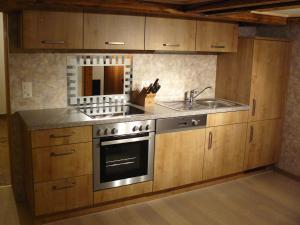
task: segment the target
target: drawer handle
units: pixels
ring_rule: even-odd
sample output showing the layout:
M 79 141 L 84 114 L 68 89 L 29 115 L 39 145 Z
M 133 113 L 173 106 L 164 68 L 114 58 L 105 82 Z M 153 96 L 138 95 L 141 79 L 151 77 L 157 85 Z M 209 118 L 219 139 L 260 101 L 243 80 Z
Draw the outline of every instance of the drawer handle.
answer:
M 105 42 L 106 45 L 125 45 L 125 42 Z
M 180 44 L 172 44 L 164 43 L 163 46 L 168 47 L 180 47 Z
M 252 143 L 254 134 L 254 129 L 252 125 L 250 128 L 250 134 L 249 143 Z
M 48 137 L 55 139 L 56 138 L 63 138 L 70 137 L 74 135 L 74 132 L 70 134 L 60 135 L 56 135 L 52 134 Z
M 71 182 L 71 183 L 64 185 L 60 185 L 62 186 L 56 185 L 52 186 L 52 190 L 57 191 L 55 190 L 60 190 L 72 188 L 76 185 L 76 182 Z
M 253 99 L 253 105 L 252 112 L 252 116 L 255 116 L 256 112 L 256 99 Z
M 40 42 L 43 44 L 65 44 L 65 41 L 54 41 L 48 40 L 44 40 Z
M 55 152 L 51 152 L 50 155 L 50 156 L 54 157 L 61 156 L 69 155 L 75 153 L 75 149 L 71 149 L 71 150 L 64 152 L 59 153 Z
M 208 149 L 211 149 L 212 147 L 212 141 L 213 137 L 212 132 L 209 132 L 209 138 Z
M 223 45 L 211 45 L 211 49 L 212 48 L 224 49 L 226 47 Z

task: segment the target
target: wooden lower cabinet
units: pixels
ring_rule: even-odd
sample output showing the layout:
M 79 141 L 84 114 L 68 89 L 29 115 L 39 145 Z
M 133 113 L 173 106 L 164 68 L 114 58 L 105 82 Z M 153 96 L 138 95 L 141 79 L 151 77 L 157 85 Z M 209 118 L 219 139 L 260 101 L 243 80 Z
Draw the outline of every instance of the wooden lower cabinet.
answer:
M 268 120 L 252 122 L 248 124 L 248 134 L 246 147 L 245 164 L 245 169 L 252 169 L 264 166 L 270 165 L 277 162 L 279 156 L 281 144 L 281 131 L 282 123 L 281 119 L 275 119 L 273 120 Z
M 243 171 L 244 160 L 245 150 L 245 146 L 247 131 L 247 123 L 242 123 L 240 124 L 227 125 L 225 126 L 211 127 L 206 129 L 206 139 L 205 152 L 204 163 L 203 176 L 204 180 L 211 179 L 227 175 L 237 173 Z
M 154 182 L 150 181 L 149 182 L 145 182 L 129 185 L 99 191 L 95 192 L 94 193 L 94 204 L 96 204 L 126 198 L 141 195 L 143 194 L 152 192 L 153 183 Z
M 92 205 L 93 203 L 92 175 L 87 175 L 78 177 L 70 178 L 54 181 L 42 183 L 37 183 L 34 185 L 35 205 L 35 215 L 40 215 L 49 214 L 62 211 L 83 207 Z
M 167 133 L 156 135 L 154 170 L 154 180 L 153 191 L 158 191 L 198 182 L 202 180 L 203 159 L 204 155 L 205 137 L 205 129 L 195 129 L 195 130 Z

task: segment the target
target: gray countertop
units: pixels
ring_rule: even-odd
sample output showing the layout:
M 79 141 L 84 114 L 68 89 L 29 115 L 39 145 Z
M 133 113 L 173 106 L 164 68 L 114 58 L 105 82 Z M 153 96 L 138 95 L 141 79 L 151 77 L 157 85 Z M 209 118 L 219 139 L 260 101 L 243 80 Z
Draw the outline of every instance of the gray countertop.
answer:
M 138 106 L 135 107 L 141 108 L 145 110 L 145 114 L 132 115 L 128 116 L 106 117 L 95 119 L 93 119 L 83 113 L 79 111 L 79 109 L 74 107 L 53 109 L 33 110 L 21 111 L 17 112 L 20 116 L 26 125 L 28 129 L 32 131 L 34 130 L 49 129 L 58 128 L 73 127 L 89 125 L 102 124 L 112 123 L 133 121 L 165 118 L 185 116 L 191 115 L 208 114 L 215 113 L 236 111 L 249 110 L 249 106 L 240 104 L 239 106 L 219 108 L 215 109 L 205 109 L 190 111 L 179 111 L 175 110 L 162 106 L 158 104 L 153 105 L 155 106 L 145 108 Z

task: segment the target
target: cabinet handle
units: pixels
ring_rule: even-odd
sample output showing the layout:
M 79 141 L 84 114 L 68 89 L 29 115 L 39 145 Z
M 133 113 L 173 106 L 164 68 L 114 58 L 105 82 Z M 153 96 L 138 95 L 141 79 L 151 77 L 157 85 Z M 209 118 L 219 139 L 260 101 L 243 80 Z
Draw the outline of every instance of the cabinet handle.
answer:
M 213 136 L 211 130 L 209 133 L 209 138 L 208 149 L 211 149 L 212 147 L 212 140 Z
M 65 41 L 56 41 L 46 40 L 42 40 L 41 43 L 44 44 L 65 44 Z
M 254 129 L 252 125 L 250 128 L 250 134 L 249 143 L 252 143 L 254 134 Z
M 58 152 L 52 152 L 51 151 L 50 156 L 55 157 L 69 155 L 75 153 L 75 149 L 71 149 L 71 150 L 64 152 L 56 153 Z
M 172 44 L 164 43 L 163 46 L 168 47 L 180 47 L 180 44 Z
M 221 49 L 222 47 L 222 49 L 226 47 L 223 45 L 211 45 L 211 48 L 216 48 Z
M 51 134 L 49 137 L 53 139 L 58 138 L 63 138 L 70 137 L 74 135 L 74 132 L 70 133 L 72 134 L 58 135 Z
M 52 190 L 56 191 L 57 190 L 68 189 L 74 187 L 76 184 L 75 180 L 74 182 L 70 182 L 69 184 L 60 185 L 62 186 L 56 185 L 52 186 Z
M 125 42 L 105 42 L 106 45 L 125 45 Z
M 0 143 L 8 143 L 8 139 L 6 138 L 0 138 Z
M 255 116 L 256 110 L 256 99 L 253 99 L 253 103 L 252 112 L 252 116 Z

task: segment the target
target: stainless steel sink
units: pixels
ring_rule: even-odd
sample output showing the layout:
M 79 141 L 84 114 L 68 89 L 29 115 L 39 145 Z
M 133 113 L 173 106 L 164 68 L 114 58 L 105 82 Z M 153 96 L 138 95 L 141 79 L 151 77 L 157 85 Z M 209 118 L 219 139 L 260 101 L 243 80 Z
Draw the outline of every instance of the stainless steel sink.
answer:
M 219 108 L 230 107 L 239 106 L 239 104 L 227 101 L 216 99 L 200 99 L 191 103 L 188 101 L 179 101 L 165 102 L 161 102 L 160 105 L 176 110 L 181 111 L 199 110 L 204 109 L 210 109 L 215 108 L 215 109 Z

